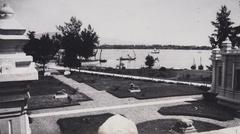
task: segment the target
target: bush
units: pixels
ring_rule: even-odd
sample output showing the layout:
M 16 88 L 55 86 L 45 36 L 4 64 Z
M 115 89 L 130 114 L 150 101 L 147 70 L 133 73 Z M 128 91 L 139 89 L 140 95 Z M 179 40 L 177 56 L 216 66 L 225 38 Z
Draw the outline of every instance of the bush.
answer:
M 147 68 L 152 68 L 153 65 L 154 67 L 154 63 L 155 61 L 153 57 L 154 56 L 148 55 L 147 55 L 145 59 L 146 59 L 145 64 L 147 66 L 149 67 Z
M 217 93 L 213 93 L 207 92 L 202 94 L 204 95 L 203 96 L 204 100 L 209 101 L 216 101 L 216 99 Z
M 191 66 L 191 69 L 194 70 L 196 69 L 196 65 L 195 64 Z
M 202 64 L 198 66 L 198 70 L 203 70 L 204 68 Z
M 158 70 L 162 71 L 166 71 L 167 70 L 166 67 L 162 67 Z

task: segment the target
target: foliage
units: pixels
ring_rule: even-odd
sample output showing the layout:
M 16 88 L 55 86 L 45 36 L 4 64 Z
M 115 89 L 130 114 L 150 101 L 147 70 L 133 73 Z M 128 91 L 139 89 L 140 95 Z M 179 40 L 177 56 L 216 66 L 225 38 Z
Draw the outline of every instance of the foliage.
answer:
M 153 65 L 154 67 L 155 59 L 154 60 L 153 56 L 149 55 L 147 55 L 145 59 L 146 59 L 145 64 L 147 66 L 149 67 L 147 68 L 152 68 Z
M 212 24 L 216 29 L 215 29 L 213 34 L 210 36 L 209 37 L 210 42 L 213 48 L 214 48 L 218 45 L 221 49 L 222 45 L 222 42 L 226 40 L 227 36 L 228 38 L 229 36 L 230 40 L 234 38 L 232 33 L 232 24 L 234 24 L 229 17 L 231 12 L 232 11 L 229 11 L 225 5 L 224 6 L 223 5 L 218 13 L 217 11 L 216 21 L 213 21 L 211 22 Z
M 196 69 L 196 65 L 194 63 L 191 67 L 192 70 L 195 70 Z
M 206 66 L 206 67 L 208 71 L 212 71 L 213 67 L 211 64 L 210 66 Z
M 81 55 L 82 56 L 86 59 L 87 59 L 92 56 L 94 56 L 97 54 L 94 51 L 94 50 L 99 42 L 98 38 L 99 40 L 99 38 L 94 30 L 91 26 L 92 25 L 88 25 L 88 28 L 83 28 L 85 29 L 81 32 L 82 44 L 83 42 L 82 47 L 83 51 Z
M 202 64 L 201 63 L 198 67 L 198 70 L 203 70 L 204 68 Z
M 27 34 L 30 40 L 28 44 L 25 46 L 24 50 L 26 53 L 27 54 L 33 56 L 34 63 L 35 62 L 36 62 L 42 65 L 43 69 L 43 72 L 45 72 L 45 67 L 48 62 L 52 59 L 53 59 L 54 55 L 55 55 L 59 48 L 58 42 L 54 39 L 51 39 L 49 35 L 50 34 L 43 34 L 40 39 L 35 38 L 35 32 L 33 31 L 29 31 L 28 34 Z
M 93 28 L 89 25 L 88 28 L 84 28 L 84 30 L 81 30 L 82 22 L 75 17 L 71 17 L 70 20 L 70 22 L 65 22 L 63 26 L 57 26 L 57 28 L 61 33 L 61 37 L 57 37 L 61 40 L 61 45 L 62 47 L 65 51 L 65 53 L 63 57 L 64 66 L 73 67 L 77 67 L 81 66 L 81 62 L 83 58 L 86 60 L 90 57 L 95 55 L 94 51 L 96 47 L 96 46 L 99 42 L 99 38 Z

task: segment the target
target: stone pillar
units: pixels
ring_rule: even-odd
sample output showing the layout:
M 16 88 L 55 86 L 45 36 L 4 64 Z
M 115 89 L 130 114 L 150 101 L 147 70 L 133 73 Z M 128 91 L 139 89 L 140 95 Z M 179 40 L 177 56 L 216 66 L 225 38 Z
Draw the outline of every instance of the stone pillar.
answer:
M 216 76 L 217 78 L 217 61 L 221 60 L 221 56 L 220 49 L 218 46 L 216 48 L 212 50 L 212 54 L 210 58 L 211 61 L 212 59 L 212 64 L 213 68 L 212 71 L 212 83 L 211 90 L 208 92 L 212 93 L 216 93 L 217 80 Z
M 32 57 L 26 55 L 23 51 L 23 47 L 28 41 L 28 39 L 25 34 L 24 34 L 26 30 L 14 19 L 14 13 L 12 9 L 8 5 L 4 4 L 5 5 L 0 6 L 0 134 L 31 134 L 27 113 L 27 101 L 30 96 L 27 87 L 27 82 L 38 79 L 38 74 L 36 70 L 32 61 Z

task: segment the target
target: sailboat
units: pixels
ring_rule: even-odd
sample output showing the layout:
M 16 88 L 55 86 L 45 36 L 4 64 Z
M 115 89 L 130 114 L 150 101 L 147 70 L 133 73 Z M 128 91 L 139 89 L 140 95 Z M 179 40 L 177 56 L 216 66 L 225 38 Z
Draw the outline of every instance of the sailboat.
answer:
M 200 65 L 198 66 L 198 70 L 203 70 L 204 68 L 202 64 L 202 58 L 200 56 Z
M 108 60 L 104 59 L 101 58 L 102 54 L 102 50 L 101 48 L 100 53 L 99 62 L 102 63 L 108 62 L 106 61 Z
M 121 60 L 122 61 L 126 60 L 131 61 L 132 60 L 136 60 L 136 55 L 134 50 L 133 49 L 134 56 L 135 57 L 133 57 L 128 54 L 127 57 L 121 57 L 118 59 L 116 60 Z

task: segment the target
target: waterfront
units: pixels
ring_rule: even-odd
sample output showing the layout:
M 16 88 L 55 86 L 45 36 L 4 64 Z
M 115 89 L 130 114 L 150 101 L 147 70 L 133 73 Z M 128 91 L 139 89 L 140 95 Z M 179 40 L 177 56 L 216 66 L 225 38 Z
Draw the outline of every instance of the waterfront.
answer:
M 119 57 L 127 57 L 128 53 L 131 57 L 134 57 L 134 52 L 135 52 L 136 56 L 136 60 L 134 61 L 122 61 L 124 64 L 126 68 L 133 69 L 137 69 L 143 67 L 145 67 L 145 57 L 149 54 L 153 56 L 154 58 L 158 58 L 159 59 L 155 64 L 154 68 L 167 67 L 167 68 L 182 69 L 186 68 L 189 69 L 193 65 L 194 59 L 197 66 L 200 65 L 200 58 L 202 62 L 201 62 L 205 69 L 206 69 L 206 65 L 211 65 L 211 61 L 209 59 L 211 52 L 210 50 L 182 50 L 162 49 L 161 48 L 160 53 L 156 54 L 154 54 L 150 53 L 154 50 L 150 49 L 135 49 L 133 53 L 133 49 L 103 49 L 102 52 L 102 59 L 107 59 L 107 63 L 90 63 L 92 64 L 103 67 L 109 67 L 116 68 L 116 67 L 119 63 Z M 99 52 L 101 51 L 98 51 L 97 58 L 99 57 Z

